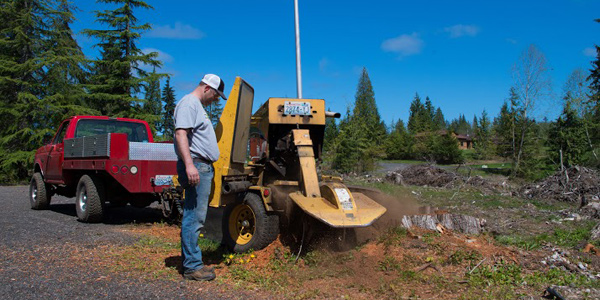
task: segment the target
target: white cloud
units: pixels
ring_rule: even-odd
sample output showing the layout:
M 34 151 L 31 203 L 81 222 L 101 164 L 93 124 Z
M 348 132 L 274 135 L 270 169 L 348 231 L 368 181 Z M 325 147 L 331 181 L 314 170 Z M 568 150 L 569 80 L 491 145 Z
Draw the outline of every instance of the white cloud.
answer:
M 597 54 L 597 52 L 595 48 L 590 47 L 583 49 L 583 54 L 586 56 L 591 57 L 595 57 Z
M 167 53 L 157 49 L 151 48 L 145 48 L 141 50 L 144 54 L 147 54 L 153 52 L 157 52 L 159 56 L 156 58 L 164 63 L 168 63 L 173 62 L 173 57 Z
M 519 42 L 516 40 L 511 38 L 507 38 L 506 41 L 507 42 L 511 44 L 516 44 Z
M 402 56 L 407 56 L 416 54 L 420 53 L 423 47 L 424 43 L 419 37 L 417 33 L 410 34 L 412 35 L 405 34 L 384 41 L 381 45 L 382 50 L 388 52 L 392 52 L 400 54 Z
M 460 25 L 456 25 L 449 27 L 444 28 L 444 32 L 446 32 L 450 34 L 450 38 L 457 38 L 465 36 L 471 36 L 471 37 L 475 36 L 480 32 L 480 28 L 474 25 L 466 25 L 458 24 Z
M 174 26 L 168 25 L 161 26 L 159 25 L 154 25 L 152 30 L 145 36 L 149 37 L 161 38 L 178 39 L 201 39 L 206 35 L 201 31 L 191 26 L 180 22 L 176 22 Z

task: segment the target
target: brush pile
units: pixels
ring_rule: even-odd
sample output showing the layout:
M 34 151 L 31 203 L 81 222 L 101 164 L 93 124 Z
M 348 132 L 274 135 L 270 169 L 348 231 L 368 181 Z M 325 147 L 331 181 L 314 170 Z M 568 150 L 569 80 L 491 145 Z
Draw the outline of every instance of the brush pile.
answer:
M 505 186 L 491 182 L 479 176 L 469 177 L 454 173 L 432 165 L 414 165 L 407 168 L 390 172 L 386 176 L 386 180 L 400 185 L 410 185 L 435 187 L 452 188 L 464 186 L 468 186 L 477 188 L 485 192 L 495 193 L 505 189 Z
M 539 182 L 525 186 L 520 190 L 520 194 L 524 197 L 528 198 L 545 199 L 550 199 L 565 202 L 581 203 L 582 206 L 586 205 L 587 203 L 597 199 L 600 195 L 600 175 L 598 171 L 589 168 L 576 166 L 559 171 Z

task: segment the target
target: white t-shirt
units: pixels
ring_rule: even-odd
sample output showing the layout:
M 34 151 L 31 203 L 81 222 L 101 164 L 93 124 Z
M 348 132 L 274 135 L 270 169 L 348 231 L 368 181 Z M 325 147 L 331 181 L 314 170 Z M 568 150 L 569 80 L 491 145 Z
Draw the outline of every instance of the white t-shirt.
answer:
M 214 129 L 210 120 L 199 99 L 192 94 L 188 94 L 181 99 L 174 110 L 174 116 L 175 130 L 180 129 L 191 129 L 187 136 L 192 158 L 201 158 L 213 162 L 218 160 L 220 154 Z M 177 156 L 182 158 L 177 148 L 177 143 L 174 143 Z

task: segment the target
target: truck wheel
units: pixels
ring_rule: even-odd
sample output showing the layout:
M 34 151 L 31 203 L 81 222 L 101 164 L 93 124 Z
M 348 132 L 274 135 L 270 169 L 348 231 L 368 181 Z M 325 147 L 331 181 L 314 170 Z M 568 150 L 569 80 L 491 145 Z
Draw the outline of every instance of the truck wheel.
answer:
M 103 182 L 98 177 L 91 177 L 87 175 L 83 175 L 79 181 L 76 194 L 76 210 L 78 219 L 83 222 L 88 223 L 96 223 L 102 221 L 103 216 L 105 191 Z
M 30 204 L 32 209 L 39 210 L 48 209 L 50 202 L 51 198 L 47 189 L 47 187 L 43 180 L 42 174 L 38 172 L 33 175 L 30 184 Z
M 237 253 L 245 252 L 252 249 L 259 250 L 271 244 L 277 237 L 279 233 L 279 219 L 277 215 L 267 214 L 263 203 L 260 197 L 253 193 L 247 193 L 243 200 L 227 206 L 224 213 L 223 222 L 223 236 L 225 243 L 229 249 Z

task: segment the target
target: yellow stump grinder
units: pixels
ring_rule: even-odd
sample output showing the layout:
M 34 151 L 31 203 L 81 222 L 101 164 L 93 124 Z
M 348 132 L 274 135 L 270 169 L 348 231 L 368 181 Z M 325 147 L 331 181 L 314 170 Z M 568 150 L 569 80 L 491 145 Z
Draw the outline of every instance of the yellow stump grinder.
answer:
M 325 102 L 321 99 L 270 98 L 252 115 L 254 89 L 242 79 L 237 77 L 216 128 L 217 139 L 221 155 L 219 160 L 214 163 L 215 173 L 210 201 L 212 207 L 225 207 L 223 219 L 223 241 L 233 252 L 244 252 L 251 249 L 258 250 L 267 246 L 277 238 L 281 228 L 286 229 L 310 219 L 319 221 L 329 227 L 343 229 L 369 226 L 386 212 L 385 208 L 358 190 L 350 190 L 339 177 L 320 175 L 317 166 L 321 153 L 327 117 L 339 117 L 339 113 L 325 112 Z M 172 188 L 163 194 L 163 210 L 166 216 L 178 215 L 175 208 L 182 199 L 181 189 Z

